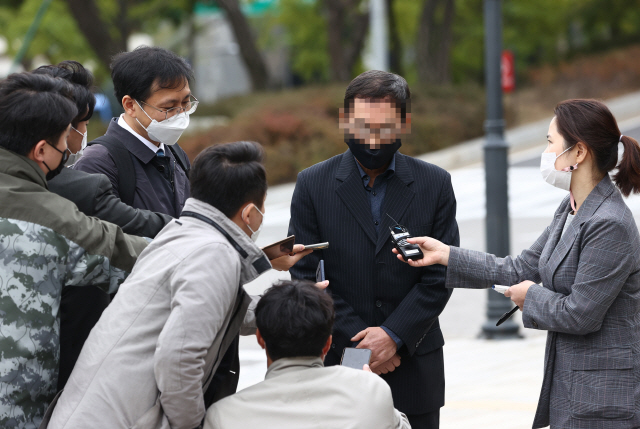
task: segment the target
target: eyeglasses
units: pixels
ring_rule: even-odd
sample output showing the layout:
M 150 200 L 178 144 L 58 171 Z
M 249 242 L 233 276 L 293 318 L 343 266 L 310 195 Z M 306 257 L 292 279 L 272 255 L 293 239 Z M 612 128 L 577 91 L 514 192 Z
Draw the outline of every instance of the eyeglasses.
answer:
M 67 162 L 71 153 L 68 147 L 63 151 L 59 150 L 56 146 L 48 141 L 44 140 L 57 151 L 62 154 L 63 154 L 62 162 L 61 163 L 63 164 Z
M 199 102 L 193 95 L 190 95 L 188 101 L 183 102 L 184 105 L 165 110 L 158 108 L 142 101 L 139 102 L 156 110 L 160 112 L 165 114 L 165 119 L 184 112 L 189 115 L 195 112 Z

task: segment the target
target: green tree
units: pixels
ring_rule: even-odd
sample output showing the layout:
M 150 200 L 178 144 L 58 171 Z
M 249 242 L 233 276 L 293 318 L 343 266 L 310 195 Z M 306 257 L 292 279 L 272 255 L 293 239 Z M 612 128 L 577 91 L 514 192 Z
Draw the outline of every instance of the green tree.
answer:
M 281 0 L 279 10 L 273 19 L 276 24 L 282 26 L 286 32 L 286 40 L 289 46 L 291 58 L 292 71 L 306 82 L 323 82 L 328 80 L 330 75 L 330 62 L 328 53 L 326 24 L 323 16 L 320 2 L 293 0 Z
M 618 46 L 640 42 L 640 0 L 591 0 L 583 2 L 573 0 L 573 15 L 576 19 L 572 21 L 572 25 L 569 43 L 575 50 L 590 51 L 597 51 L 607 49 L 613 46 Z
M 55 63 L 67 59 L 73 59 L 83 63 L 96 66 L 96 72 L 100 75 L 104 75 L 105 69 L 99 70 L 98 59 L 86 40 L 82 37 L 75 21 L 71 15 L 65 2 L 61 0 L 54 0 L 47 11 L 35 36 L 22 62 L 23 67 L 28 70 L 32 69 L 34 56 L 43 55 L 51 62 Z M 16 0 L 1 3 L 0 8 L 0 35 L 4 36 L 9 43 L 9 52 L 12 56 L 19 50 L 29 27 L 41 4 L 41 0 Z

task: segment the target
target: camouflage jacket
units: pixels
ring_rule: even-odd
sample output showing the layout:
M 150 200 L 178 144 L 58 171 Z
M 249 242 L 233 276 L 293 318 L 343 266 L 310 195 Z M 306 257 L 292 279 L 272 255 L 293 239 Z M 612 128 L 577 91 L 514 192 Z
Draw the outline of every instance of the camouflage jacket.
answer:
M 115 225 L 84 216 L 73 203 L 48 191 L 44 174 L 35 162 L 0 147 L 0 428 L 38 428 L 47 407 L 55 395 L 57 382 L 59 351 L 59 321 L 58 312 L 62 287 L 93 285 L 112 293 L 131 269 L 138 255 L 146 246 L 145 239 L 126 235 Z

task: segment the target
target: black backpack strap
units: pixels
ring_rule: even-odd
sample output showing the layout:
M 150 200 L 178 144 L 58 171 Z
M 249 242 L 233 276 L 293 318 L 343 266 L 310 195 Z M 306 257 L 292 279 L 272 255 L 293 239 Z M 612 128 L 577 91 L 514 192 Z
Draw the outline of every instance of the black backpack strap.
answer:
M 177 161 L 180 166 L 185 173 L 186 177 L 189 178 L 190 164 L 187 156 L 183 149 L 176 144 L 174 145 L 164 145 L 170 149 Z
M 133 206 L 134 195 L 136 186 L 136 179 L 134 162 L 129 151 L 121 141 L 112 136 L 104 135 L 88 143 L 88 147 L 97 144 L 105 147 L 115 162 L 118 173 L 118 192 L 121 201 L 130 206 Z

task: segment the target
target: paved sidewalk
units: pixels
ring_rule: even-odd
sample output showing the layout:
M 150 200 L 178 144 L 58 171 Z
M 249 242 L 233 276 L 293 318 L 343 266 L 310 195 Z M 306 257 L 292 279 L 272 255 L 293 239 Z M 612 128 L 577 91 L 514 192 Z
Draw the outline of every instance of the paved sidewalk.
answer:
M 494 341 L 490 340 L 460 339 L 448 340 L 444 348 L 446 383 L 446 403 L 441 412 L 441 429 L 477 429 L 481 428 L 502 429 L 516 429 L 531 428 L 542 381 L 545 335 L 530 335 L 522 340 Z

